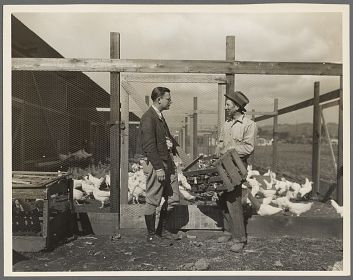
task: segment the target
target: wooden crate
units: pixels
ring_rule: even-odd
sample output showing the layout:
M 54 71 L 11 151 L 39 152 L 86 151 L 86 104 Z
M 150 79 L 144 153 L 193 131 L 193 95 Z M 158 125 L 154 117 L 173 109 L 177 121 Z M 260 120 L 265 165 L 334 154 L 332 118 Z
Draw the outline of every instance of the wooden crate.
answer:
M 247 170 L 244 164 L 234 148 L 223 155 L 220 159 L 215 162 L 215 166 L 218 172 L 221 177 L 224 184 L 228 191 L 232 191 L 237 186 L 241 185 L 245 181 L 247 174 Z
M 58 177 L 58 173 L 44 172 L 23 172 L 17 171 L 13 172 L 12 183 L 12 191 L 13 209 L 12 222 L 13 228 L 12 232 L 13 246 L 14 250 L 22 252 L 32 252 L 50 248 L 53 244 L 61 239 L 69 236 L 72 232 L 72 199 L 69 194 L 72 187 L 72 180 L 68 178 L 67 174 L 62 174 Z

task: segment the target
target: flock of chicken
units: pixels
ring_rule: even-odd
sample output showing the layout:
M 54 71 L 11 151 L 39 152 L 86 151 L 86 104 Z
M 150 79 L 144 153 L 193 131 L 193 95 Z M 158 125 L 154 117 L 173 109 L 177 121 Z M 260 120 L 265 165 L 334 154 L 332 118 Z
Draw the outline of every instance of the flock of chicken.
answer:
M 142 164 L 133 163 L 132 166 L 132 172 L 129 172 L 128 189 L 128 201 L 133 204 L 139 204 L 139 200 L 144 197 L 145 197 L 146 193 L 146 177 L 144 173 Z M 179 190 L 184 199 L 189 201 L 193 201 L 197 198 L 190 193 L 191 187 L 186 178 L 179 169 L 178 174 Z M 177 165 L 178 167 L 178 162 Z
M 259 171 L 253 170 L 251 165 L 249 165 L 246 181 L 241 188 L 246 189 L 246 202 L 252 206 L 260 216 L 266 216 L 272 215 L 284 211 L 288 211 L 298 216 L 310 210 L 314 202 L 297 201 L 300 200 L 305 200 L 312 191 L 312 182 L 306 178 L 304 184 L 289 181 L 283 177 L 279 180 L 276 179 L 276 174 L 270 170 L 261 176 Z M 103 208 L 110 197 L 110 175 L 106 174 L 98 178 L 89 173 L 79 180 L 73 179 L 73 193 L 74 201 L 78 204 L 87 198 L 91 197 L 101 202 L 100 208 Z M 132 172 L 129 172 L 128 187 L 128 202 L 134 204 L 138 204 L 146 197 L 146 175 L 144 174 L 142 164 L 137 163 L 133 163 L 131 167 Z M 179 188 L 181 196 L 188 201 L 194 201 L 197 197 L 190 193 L 191 187 L 186 178 L 178 167 L 178 162 L 177 164 Z M 331 200 L 331 204 L 340 215 L 343 216 L 343 207 L 338 205 L 334 200 Z M 212 200 L 218 200 L 216 192 Z M 103 184 L 106 187 L 102 190 Z
M 287 210 L 298 216 L 310 210 L 314 202 L 293 202 L 290 200 L 303 200 L 312 192 L 312 182 L 306 178 L 304 184 L 301 184 L 289 181 L 283 177 L 279 180 L 276 179 L 276 174 L 270 170 L 261 176 L 259 172 L 255 170 L 253 170 L 251 164 L 248 167 L 248 172 L 246 180 L 242 187 L 248 190 L 248 195 L 247 202 L 253 206 L 259 215 L 264 216 L 274 215 L 275 214 Z M 331 204 L 335 209 L 337 213 L 343 216 L 343 207 L 338 205 L 335 200 L 331 200 Z M 266 187 L 263 189 L 263 183 Z M 266 176 L 269 180 L 265 179 Z M 260 180 L 264 183 L 259 182 Z
M 88 173 L 88 175 L 84 176 L 83 179 L 73 179 L 73 197 L 74 201 L 78 204 L 88 198 L 93 196 L 97 200 L 101 202 L 101 206 L 98 208 L 103 208 L 106 202 L 108 202 L 110 197 L 110 190 L 100 190 L 101 186 L 105 183 L 108 189 L 110 186 L 110 175 L 108 174 L 103 177 L 97 178 L 92 175 L 93 174 Z

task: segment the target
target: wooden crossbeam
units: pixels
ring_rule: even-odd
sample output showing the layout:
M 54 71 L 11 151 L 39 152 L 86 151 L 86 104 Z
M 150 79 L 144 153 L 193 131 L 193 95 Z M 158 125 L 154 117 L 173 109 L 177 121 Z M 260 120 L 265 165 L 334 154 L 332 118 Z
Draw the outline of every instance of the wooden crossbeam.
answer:
M 278 115 L 280 115 L 288 113 L 311 106 L 315 103 L 314 102 L 313 98 L 301 102 L 284 108 L 278 110 Z M 339 90 L 335 90 L 322 95 L 320 95 L 320 103 L 326 102 L 339 97 L 340 92 Z M 272 116 L 262 116 L 255 118 L 255 122 L 261 121 L 272 118 Z
M 151 73 L 195 73 L 218 74 L 250 74 L 273 75 L 316 75 L 337 76 L 342 75 L 342 64 L 332 63 L 288 62 L 272 62 L 238 61 L 210 60 L 159 60 L 137 59 L 92 59 L 62 58 L 12 58 L 12 70 L 43 71 L 71 71 L 94 72 L 128 72 Z
M 321 109 L 326 109 L 331 107 L 338 106 L 339 104 L 339 100 L 334 100 L 336 101 L 329 102 L 321 105 Z
M 226 83 L 226 79 L 224 75 L 215 75 L 205 74 L 201 75 L 195 74 L 124 74 L 123 79 L 128 82 L 147 83 Z
M 274 111 L 273 112 L 269 112 L 253 111 L 248 111 L 244 113 L 247 115 L 260 115 L 275 116 L 279 113 Z

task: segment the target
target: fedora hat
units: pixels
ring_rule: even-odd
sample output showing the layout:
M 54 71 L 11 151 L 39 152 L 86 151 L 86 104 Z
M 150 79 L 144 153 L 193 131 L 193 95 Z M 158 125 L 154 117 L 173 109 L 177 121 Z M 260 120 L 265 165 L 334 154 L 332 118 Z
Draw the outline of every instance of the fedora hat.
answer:
M 234 91 L 236 92 L 231 92 L 224 95 L 227 98 L 231 100 L 237 104 L 240 107 L 244 109 L 245 109 L 244 107 L 249 103 L 249 99 L 240 91 Z

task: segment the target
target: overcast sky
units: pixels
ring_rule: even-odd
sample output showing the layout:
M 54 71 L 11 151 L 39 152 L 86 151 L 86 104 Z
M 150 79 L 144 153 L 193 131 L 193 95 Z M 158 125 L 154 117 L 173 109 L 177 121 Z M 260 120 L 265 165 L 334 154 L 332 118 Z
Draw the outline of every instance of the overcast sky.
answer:
M 247 61 L 331 62 L 342 63 L 342 19 L 340 13 L 315 12 L 305 13 L 243 13 L 234 12 L 176 13 L 172 12 L 154 13 L 149 12 L 141 13 L 128 12 L 120 13 L 14 13 L 15 16 L 61 54 L 65 57 L 90 58 L 109 58 L 109 32 L 119 32 L 121 37 L 121 59 L 167 59 L 218 60 L 225 59 L 225 41 L 227 35 L 234 35 L 236 39 L 236 60 Z M 279 108 L 287 106 L 313 97 L 313 81 L 320 81 L 321 94 L 339 88 L 339 77 L 301 76 L 271 76 L 237 75 L 236 80 L 236 89 L 244 92 L 250 99 L 249 110 L 268 111 L 273 109 L 273 98 L 279 98 Z M 167 115 L 173 127 L 180 125 L 184 114 L 192 109 L 192 97 L 197 95 L 200 109 L 216 110 L 217 106 L 217 85 L 185 84 L 165 84 L 171 89 L 174 103 Z M 305 109 L 279 118 L 279 123 L 289 123 L 312 122 L 312 109 Z M 109 73 L 86 73 L 95 81 L 109 92 Z M 136 89 L 141 100 L 152 91 L 154 84 L 132 84 Z M 217 115 L 203 115 L 199 117 L 201 125 L 210 126 L 217 124 Z M 325 110 L 326 122 L 337 122 L 337 108 Z M 142 112 L 132 99 L 129 108 L 140 116 Z M 258 125 L 268 124 L 270 122 L 262 122 Z

